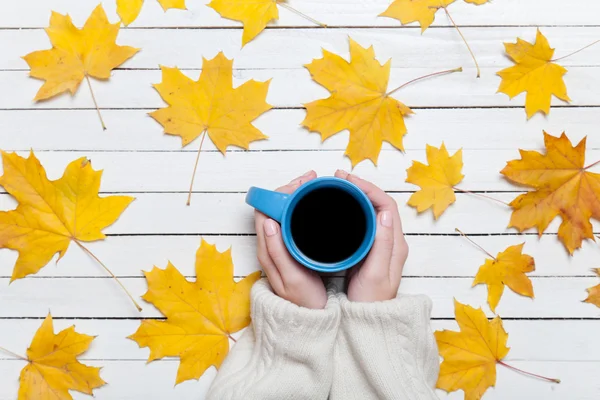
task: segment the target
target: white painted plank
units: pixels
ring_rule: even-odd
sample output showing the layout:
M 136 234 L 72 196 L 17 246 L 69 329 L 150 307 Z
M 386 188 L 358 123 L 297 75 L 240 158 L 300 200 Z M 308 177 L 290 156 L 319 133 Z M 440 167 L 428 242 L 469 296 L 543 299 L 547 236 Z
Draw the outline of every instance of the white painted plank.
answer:
M 142 271 L 151 269 L 155 265 L 163 269 L 170 260 L 185 276 L 195 277 L 195 254 L 201 240 L 201 236 L 111 236 L 105 241 L 88 244 L 89 249 L 95 254 L 119 277 L 143 276 Z M 411 251 L 403 272 L 404 277 L 425 276 L 456 276 L 473 277 L 486 256 L 460 236 L 406 236 Z M 477 243 L 494 255 L 512 245 L 525 242 L 524 252 L 534 257 L 536 261 L 536 271 L 529 276 L 565 277 L 572 276 L 596 276 L 589 270 L 600 267 L 600 246 L 592 242 L 585 242 L 583 249 L 571 257 L 562 246 L 557 245 L 555 236 L 545 236 L 538 240 L 534 237 L 496 236 L 478 236 L 473 238 Z M 72 246 L 57 265 L 56 258 L 32 278 L 51 277 L 107 277 L 106 272 L 85 253 L 76 246 Z M 205 235 L 204 239 L 216 245 L 220 251 L 232 248 L 236 276 L 244 276 L 260 269 L 256 256 L 256 238 L 252 236 L 225 236 Z M 0 253 L 0 265 L 4 266 L 0 277 L 9 278 L 17 256 L 16 252 L 3 249 Z
M 116 223 L 106 229 L 104 233 L 115 234 L 246 234 L 254 233 L 254 225 L 253 212 L 249 206 L 244 205 L 245 193 L 198 193 L 193 196 L 191 206 L 186 206 L 187 193 L 147 193 L 135 194 L 136 199 L 122 215 Z M 507 206 L 471 195 L 458 193 L 456 203 L 450 207 L 438 221 L 434 221 L 431 211 L 418 214 L 413 208 L 406 205 L 410 193 L 391 194 L 398 204 L 403 221 L 404 232 L 408 234 L 455 234 L 455 226 L 469 234 L 489 234 L 518 233 L 512 229 L 505 229 L 510 219 L 511 210 Z M 0 195 L 0 210 L 12 209 L 16 204 L 9 195 Z M 511 201 L 517 195 L 512 193 L 493 193 L 494 198 L 507 202 Z M 549 226 L 545 233 L 550 234 L 557 232 L 560 222 L 558 217 Z M 600 231 L 600 222 L 592 220 L 595 233 Z
M 566 399 L 589 400 L 596 400 L 600 394 L 600 385 L 594 377 L 600 368 L 600 362 L 560 362 L 550 363 L 545 361 L 541 362 L 534 362 L 524 361 L 510 363 L 515 367 L 527 371 L 532 371 L 543 376 L 561 379 L 561 384 L 555 384 L 524 376 L 501 366 L 497 367 L 497 383 L 495 388 L 490 388 L 484 395 L 486 400 L 507 400 L 551 399 L 562 400 Z M 464 393 L 460 391 L 447 395 L 443 391 L 437 390 L 440 399 L 460 400 L 464 398 Z
M 191 380 L 175 386 L 175 378 L 178 366 L 177 360 L 165 360 L 152 363 L 147 365 L 145 361 L 137 361 L 120 360 L 116 361 L 89 362 L 89 365 L 102 367 L 101 376 L 108 384 L 94 391 L 93 399 L 102 400 L 137 400 L 141 399 L 154 400 L 174 399 L 183 400 L 196 400 L 204 398 L 217 371 L 213 368 L 209 369 L 199 381 Z M 26 365 L 23 361 L 0 361 L 0 400 L 16 400 L 19 386 L 18 381 L 20 370 Z M 86 400 L 92 397 L 77 392 L 71 391 L 74 400 Z
M 198 381 L 188 381 L 174 387 L 174 381 L 178 365 L 176 360 L 156 361 L 148 365 L 143 361 L 99 361 L 92 364 L 103 366 L 101 375 L 109 384 L 94 391 L 94 398 L 100 400 L 137 400 L 141 398 L 151 400 L 163 400 L 169 398 L 175 398 L 179 400 L 196 400 L 204 398 L 216 373 L 212 368 Z M 589 400 L 596 400 L 600 394 L 600 385 L 597 379 L 597 372 L 600 367 L 600 362 L 596 361 L 585 362 L 577 361 L 556 362 L 540 361 L 516 361 L 511 363 L 514 367 L 554 377 L 558 377 L 562 380 L 561 384 L 553 384 L 519 375 L 514 372 L 500 366 L 498 368 L 497 387 L 489 389 L 485 395 L 485 399 L 507 400 L 528 400 L 534 398 L 542 398 L 546 400 L 562 400 L 566 399 Z M 25 364 L 21 361 L 0 361 L 0 399 L 5 400 L 17 398 L 19 371 Z M 463 399 L 463 393 L 458 391 L 448 396 L 438 390 L 439 398 L 456 400 Z M 89 399 L 89 397 L 72 391 L 73 398 L 77 400 Z
M 328 151 L 294 151 L 252 152 L 232 151 L 224 156 L 218 151 L 204 152 L 200 158 L 196 191 L 246 192 L 251 185 L 274 189 L 313 168 L 320 176 L 332 176 L 337 169 L 351 170 L 350 160 L 344 156 L 344 150 Z M 187 190 L 196 156 L 196 150 L 183 152 L 42 152 L 37 155 L 51 177 L 60 177 L 68 163 L 81 157 L 89 157 L 94 168 L 104 170 L 102 190 L 109 192 L 182 192 Z M 457 186 L 465 190 L 506 191 L 522 191 L 526 189 L 509 183 L 500 173 L 508 161 L 520 158 L 516 148 L 512 150 L 463 150 L 463 168 L 464 180 Z M 406 154 L 390 149 L 381 151 L 377 167 L 368 160 L 358 165 L 353 172 L 388 191 L 416 191 L 418 187 L 405 181 L 407 168 L 411 167 L 413 160 L 427 163 L 425 150 L 412 150 Z M 589 164 L 600 159 L 600 150 L 589 150 L 586 155 Z M 459 149 L 448 148 L 451 155 Z M 21 152 L 24 157 L 28 152 Z M 591 170 L 600 171 L 599 167 Z
M 349 54 L 349 36 L 364 46 L 374 45 L 376 57 L 382 61 L 392 58 L 392 66 L 396 68 L 434 68 L 444 70 L 459 67 L 470 67 L 474 64 L 460 37 L 453 28 L 433 29 L 422 36 L 419 29 L 338 29 L 334 30 L 296 29 L 268 30 L 261 38 L 240 49 L 240 29 L 210 30 L 162 29 L 145 29 L 125 30 L 119 34 L 118 44 L 141 48 L 140 52 L 124 64 L 123 68 L 157 68 L 159 64 L 183 68 L 198 69 L 202 67 L 202 57 L 211 58 L 221 50 L 227 57 L 235 60 L 234 67 L 238 69 L 300 69 L 313 59 L 322 57 L 322 48 L 345 57 Z M 481 67 L 497 70 L 513 64 L 505 55 L 503 42 L 516 42 L 517 37 L 533 42 L 537 31 L 532 27 L 500 27 L 492 29 L 481 27 L 463 28 L 463 33 L 467 37 Z M 27 64 L 21 57 L 33 51 L 49 48 L 50 43 L 44 30 L 0 30 L 0 46 L 3 50 L 0 69 L 28 69 Z M 543 32 L 557 52 L 556 57 L 569 54 L 590 43 L 590 38 L 600 37 L 600 26 L 568 28 L 560 27 L 543 28 Z M 566 67 L 600 65 L 600 51 L 593 48 L 560 61 Z
M 504 25 L 508 24 L 521 25 L 598 25 L 595 11 L 599 5 L 593 0 L 575 0 L 567 7 L 559 0 L 529 0 L 525 2 L 518 0 L 492 1 L 484 6 L 478 7 L 458 1 L 448 8 L 459 25 Z M 387 8 L 392 0 L 329 0 L 325 2 L 318 0 L 290 0 L 289 5 L 330 26 L 398 26 L 400 22 L 387 18 L 376 17 Z M 79 0 L 75 2 L 67 0 L 24 0 L 17 2 L 7 2 L 5 11 L 0 17 L 0 27 L 46 27 L 51 10 L 72 15 L 76 23 L 82 23 L 97 4 L 101 2 L 112 21 L 116 21 L 116 2 L 112 0 Z M 204 5 L 209 1 L 187 0 L 187 11 L 173 10 L 165 13 L 155 0 L 147 0 L 139 17 L 131 26 L 136 27 L 177 26 L 239 26 L 239 24 L 222 18 L 213 10 Z M 309 22 L 287 10 L 280 8 L 280 20 L 271 26 L 313 26 Z M 451 26 L 448 20 L 440 11 L 433 26 Z M 419 25 L 411 24 L 416 30 Z
M 600 323 L 595 320 L 506 320 L 502 322 L 509 335 L 508 346 L 512 349 L 505 360 L 509 362 L 530 361 L 545 361 L 549 362 L 578 361 L 583 362 L 600 361 L 600 347 L 588 345 L 596 340 L 600 332 Z M 99 361 L 115 361 L 119 360 L 142 361 L 147 359 L 150 351 L 146 348 L 140 349 L 135 342 L 126 338 L 137 330 L 140 320 L 102 320 L 54 319 L 55 332 L 74 325 L 79 332 L 97 336 L 89 350 L 79 358 L 93 364 Z M 0 329 L 4 332 L 9 332 L 2 346 L 17 353 L 24 353 L 34 334 L 42 323 L 42 319 L 0 319 Z M 433 330 L 451 329 L 458 330 L 455 320 L 435 320 L 431 322 Z M 0 363 L 15 359 L 11 355 L 0 354 Z M 239 337 L 241 332 L 233 336 Z
M 143 317 L 148 318 L 159 317 L 160 313 L 150 305 L 142 304 L 144 310 L 139 314 L 123 291 L 112 279 L 84 278 L 24 279 L 8 285 L 9 279 L 3 278 L 0 281 L 0 301 L 3 306 L 0 310 L 0 317 L 34 317 L 45 316 L 49 310 L 55 317 Z M 585 289 L 597 284 L 597 278 L 591 277 L 558 279 L 546 278 L 532 278 L 536 300 L 519 296 L 506 289 L 497 311 L 502 317 L 521 318 L 600 318 L 600 310 L 593 305 L 581 302 L 586 296 Z M 426 294 L 432 298 L 434 305 L 432 318 L 449 318 L 453 316 L 453 297 L 462 303 L 483 306 L 488 315 L 492 315 L 484 301 L 487 291 L 481 284 L 471 289 L 471 278 L 418 278 L 406 277 L 402 282 L 400 289 L 401 293 Z M 122 278 L 122 282 L 135 297 L 141 296 L 147 290 L 145 278 Z M 340 283 L 341 278 L 331 278 Z
M 420 118 L 418 107 L 446 107 L 450 108 L 471 107 L 524 107 L 525 95 L 520 95 L 511 100 L 505 95 L 496 93 L 501 79 L 495 75 L 498 68 L 483 68 L 481 79 L 476 79 L 474 68 L 466 68 L 464 72 L 424 80 L 404 88 L 393 96 L 410 107 L 415 107 L 416 114 L 407 118 L 410 130 L 411 120 Z M 110 80 L 103 82 L 91 80 L 100 108 L 141 108 L 139 118 L 148 118 L 144 113 L 166 106 L 151 84 L 161 82 L 161 73 L 157 70 L 121 70 L 114 72 Z M 276 107 L 301 107 L 305 103 L 328 97 L 328 92 L 311 79 L 307 70 L 301 69 L 277 70 L 235 70 L 235 84 L 238 85 L 250 79 L 265 81 L 273 78 L 266 101 Z M 43 102 L 34 103 L 33 99 L 42 82 L 28 77 L 27 71 L 0 71 L 0 87 L 12 95 L 0 97 L 0 109 L 94 108 L 89 90 L 83 85 L 74 97 L 66 94 Z M 556 99 L 551 100 L 554 106 L 599 106 L 600 102 L 597 94 L 600 87 L 600 67 L 571 67 L 565 79 L 572 102 L 568 104 Z M 389 88 L 396 87 L 412 79 L 447 68 L 447 65 L 440 68 L 392 68 Z M 102 133 L 98 122 L 91 120 L 87 129 Z M 190 77 L 197 79 L 200 71 L 185 71 Z M 107 120 L 109 130 L 117 121 Z M 522 110 L 522 124 L 526 123 L 526 114 Z
M 555 108 L 548 119 L 539 113 L 525 124 L 523 109 L 420 109 L 415 116 L 407 119 L 408 134 L 403 138 L 408 158 L 413 156 L 412 150 L 425 148 L 426 144 L 439 146 L 443 140 L 448 148 L 478 149 L 513 150 L 520 149 L 543 149 L 543 129 L 556 136 L 565 130 L 574 144 L 587 135 L 587 149 L 600 149 L 600 135 L 594 134 L 600 124 L 600 112 L 595 108 Z M 101 132 L 96 128 L 97 119 L 96 110 L 2 110 L 0 114 L 0 120 L 3 126 L 1 147 L 4 151 L 27 150 L 33 147 L 36 152 L 44 150 L 120 150 L 181 150 L 180 138 L 164 135 L 162 127 L 152 119 L 145 116 L 142 110 L 102 110 L 103 117 L 110 124 L 107 132 Z M 309 132 L 300 126 L 305 116 L 305 110 L 287 109 L 276 109 L 265 114 L 253 123 L 270 138 L 252 143 L 251 150 L 295 149 L 300 150 L 344 150 L 348 143 L 347 131 L 337 134 L 322 143 L 319 134 Z M 202 147 L 207 150 L 217 150 L 211 141 L 207 139 Z M 195 153 L 197 148 L 195 143 L 184 149 Z M 384 149 L 392 147 L 384 143 Z M 70 156 L 64 154 L 65 160 Z

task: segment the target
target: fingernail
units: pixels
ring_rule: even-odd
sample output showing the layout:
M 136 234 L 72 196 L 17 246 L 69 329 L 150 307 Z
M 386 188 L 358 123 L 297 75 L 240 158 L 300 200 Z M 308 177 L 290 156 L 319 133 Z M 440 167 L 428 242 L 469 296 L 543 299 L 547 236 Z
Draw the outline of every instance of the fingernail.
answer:
M 278 230 L 276 222 L 271 219 L 267 219 L 264 224 L 264 231 L 266 235 L 270 237 L 276 235 Z
M 309 171 L 302 175 L 302 177 L 306 177 L 310 176 L 313 172 L 313 170 L 309 170 Z
M 393 224 L 391 212 L 389 211 L 384 211 L 381 213 L 380 220 L 382 226 L 388 227 L 392 227 L 392 222 Z
M 340 174 L 343 179 L 346 179 L 349 174 L 349 173 L 343 170 L 339 169 L 336 172 L 339 176 Z

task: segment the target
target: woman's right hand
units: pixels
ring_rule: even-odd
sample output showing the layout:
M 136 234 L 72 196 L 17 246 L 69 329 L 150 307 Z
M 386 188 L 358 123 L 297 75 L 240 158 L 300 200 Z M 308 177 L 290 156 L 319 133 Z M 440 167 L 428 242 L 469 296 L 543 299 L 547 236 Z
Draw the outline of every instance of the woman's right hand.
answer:
M 394 199 L 372 183 L 359 178 L 344 171 L 339 170 L 335 172 L 336 177 L 347 180 L 360 188 L 372 202 L 377 214 L 377 224 L 375 242 L 368 256 L 360 266 L 355 266 L 350 272 L 350 280 L 347 293 L 349 301 L 364 302 L 370 302 L 390 300 L 396 297 L 401 280 L 403 267 L 408 256 L 408 246 L 403 234 L 400 216 L 398 210 L 397 204 Z
M 314 309 L 323 309 L 328 301 L 325 287 L 321 278 L 317 273 L 299 264 L 288 252 L 283 241 L 279 224 L 259 211 L 255 211 L 255 227 L 257 235 L 257 253 L 258 259 L 275 293 L 279 296 L 299 306 Z M 315 171 L 310 171 L 303 175 L 293 180 L 288 184 L 277 189 L 278 192 L 291 194 L 303 184 L 317 177 Z

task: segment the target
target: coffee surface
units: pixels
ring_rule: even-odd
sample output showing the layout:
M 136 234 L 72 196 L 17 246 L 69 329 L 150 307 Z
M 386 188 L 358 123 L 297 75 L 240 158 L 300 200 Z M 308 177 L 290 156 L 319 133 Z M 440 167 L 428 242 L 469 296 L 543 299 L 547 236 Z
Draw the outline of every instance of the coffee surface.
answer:
M 299 250 L 307 257 L 315 261 L 326 263 L 333 263 L 345 260 L 358 250 L 366 233 L 366 215 L 358 202 L 351 194 L 336 188 L 321 188 L 310 192 L 299 201 L 292 212 L 291 225 L 291 234 Z

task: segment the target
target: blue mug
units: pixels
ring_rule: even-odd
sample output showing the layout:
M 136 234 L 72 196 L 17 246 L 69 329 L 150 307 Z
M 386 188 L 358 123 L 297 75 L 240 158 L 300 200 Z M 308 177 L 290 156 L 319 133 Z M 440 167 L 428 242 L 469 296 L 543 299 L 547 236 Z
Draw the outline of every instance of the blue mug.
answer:
M 333 177 L 320 177 L 303 184 L 293 194 L 286 194 L 255 187 L 251 187 L 246 196 L 246 203 L 280 223 L 284 243 L 292 257 L 301 264 L 313 270 L 321 272 L 336 272 L 348 269 L 357 264 L 366 257 L 374 242 L 376 230 L 376 213 L 370 200 L 360 188 L 348 181 Z M 292 218 L 300 201 L 310 194 L 321 189 L 328 189 L 334 192 L 341 191 L 344 196 L 350 195 L 362 212 L 361 225 L 361 233 L 364 232 L 362 239 L 351 254 L 343 259 L 332 262 L 325 262 L 314 259 L 306 255 L 299 247 L 292 234 Z M 347 215 L 348 223 L 352 223 L 353 215 Z

